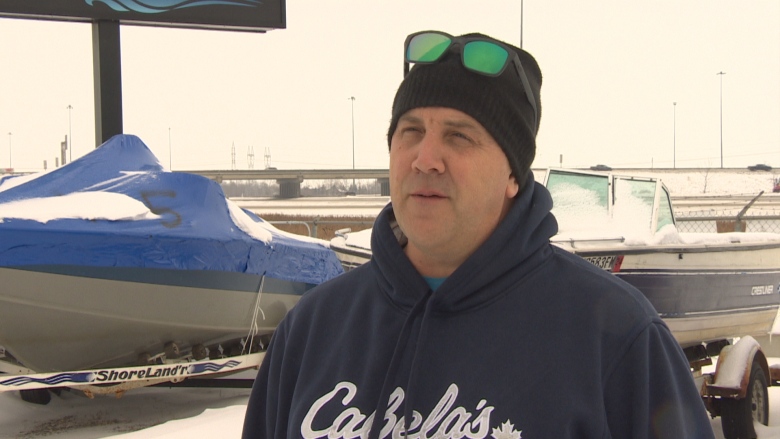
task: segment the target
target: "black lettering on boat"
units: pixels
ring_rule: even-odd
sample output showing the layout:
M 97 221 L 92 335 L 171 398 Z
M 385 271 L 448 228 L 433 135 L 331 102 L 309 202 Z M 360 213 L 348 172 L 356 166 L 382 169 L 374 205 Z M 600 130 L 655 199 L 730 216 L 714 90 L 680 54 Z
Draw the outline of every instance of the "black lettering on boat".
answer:
M 182 215 L 169 207 L 161 206 L 160 203 L 152 203 L 151 198 L 154 197 L 163 197 L 175 199 L 177 194 L 171 190 L 166 191 L 142 191 L 141 196 L 146 207 L 154 214 L 159 215 L 171 214 L 175 218 L 172 220 L 162 220 L 161 224 L 167 228 L 174 228 L 178 226 L 182 223 Z
M 616 260 L 616 256 L 587 256 L 583 258 L 595 266 L 596 266 L 602 269 L 610 271 L 613 269 Z
M 113 370 L 109 369 L 96 371 L 94 381 L 99 382 L 130 381 L 128 380 L 149 379 L 178 376 L 181 375 L 188 375 L 188 366 L 184 365 L 174 365 L 166 367 L 146 367 L 121 370 Z

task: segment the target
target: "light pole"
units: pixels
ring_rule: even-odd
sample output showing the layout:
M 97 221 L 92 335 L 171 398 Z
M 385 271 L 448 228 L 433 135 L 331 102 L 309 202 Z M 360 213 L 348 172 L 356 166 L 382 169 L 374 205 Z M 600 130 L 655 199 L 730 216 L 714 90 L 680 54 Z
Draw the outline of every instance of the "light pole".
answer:
M 523 0 L 521 0 L 520 23 L 520 43 L 519 48 L 522 49 L 523 47 L 523 4 L 524 4 Z
M 722 100 L 722 76 L 726 73 L 722 71 L 715 74 L 720 76 L 720 152 L 721 158 L 720 163 L 720 167 L 723 168 L 723 129 L 722 131 L 723 126 L 722 107 L 723 109 Z
M 351 100 L 351 108 L 352 130 L 352 164 L 353 172 L 355 169 L 355 147 L 354 124 L 354 103 L 356 97 L 352 96 L 347 100 Z M 355 185 L 355 180 L 353 177 L 353 190 L 357 193 L 357 189 Z
M 171 138 L 171 129 L 169 126 L 168 130 L 169 134 L 169 170 L 173 171 L 172 170 L 172 157 Z
M 676 102 L 673 102 L 674 117 L 673 122 L 673 168 L 676 169 Z
M 11 138 L 12 134 L 11 132 L 8 133 L 9 139 L 9 169 L 12 168 L 11 151 L 12 146 L 11 142 Z
M 72 133 L 71 114 L 71 110 L 73 109 L 72 105 L 69 104 L 66 108 L 68 109 L 69 115 L 69 126 L 68 143 L 67 148 L 68 146 L 69 162 L 73 161 L 72 160 Z

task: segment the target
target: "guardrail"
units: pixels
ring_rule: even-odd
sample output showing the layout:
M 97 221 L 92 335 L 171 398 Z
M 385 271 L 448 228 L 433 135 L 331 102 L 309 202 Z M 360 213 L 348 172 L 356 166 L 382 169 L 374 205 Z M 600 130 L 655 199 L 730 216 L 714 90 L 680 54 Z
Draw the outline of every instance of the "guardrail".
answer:
M 300 225 L 305 226 L 308 236 L 321 239 L 328 240 L 332 239 L 335 235 L 335 230 L 342 229 L 346 226 L 370 226 L 374 224 L 374 219 L 360 220 L 320 220 L 319 218 L 315 218 L 309 221 L 305 220 L 285 221 L 269 221 L 267 222 L 273 225 Z M 332 231 L 328 230 L 321 230 L 325 228 L 319 226 L 335 226 Z

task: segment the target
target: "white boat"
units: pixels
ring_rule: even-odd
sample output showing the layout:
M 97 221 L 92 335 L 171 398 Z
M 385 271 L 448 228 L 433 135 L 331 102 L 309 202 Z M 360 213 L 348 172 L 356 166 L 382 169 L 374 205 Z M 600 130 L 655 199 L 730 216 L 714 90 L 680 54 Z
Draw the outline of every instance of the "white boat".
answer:
M 669 192 L 659 179 L 647 177 L 624 176 L 608 173 L 553 169 L 547 171 L 544 182 L 553 197 L 553 211 L 559 223 L 559 233 L 551 239 L 552 244 L 581 256 L 595 265 L 614 274 L 639 289 L 650 301 L 670 328 L 683 349 L 705 345 L 720 346 L 726 340 L 737 337 L 766 335 L 771 330 L 780 306 L 780 234 L 766 233 L 681 233 L 677 231 Z M 346 233 L 333 239 L 330 244 L 347 270 L 370 260 L 370 231 Z
M 196 175 L 166 171 L 136 136 L 116 136 L 88 155 L 52 172 L 0 181 L 0 347 L 0 361 L 10 362 L 40 373 L 145 364 L 166 357 L 188 356 L 197 359 L 257 351 L 305 290 L 343 272 L 340 263 L 326 242 L 284 233 L 228 201 L 217 183 Z

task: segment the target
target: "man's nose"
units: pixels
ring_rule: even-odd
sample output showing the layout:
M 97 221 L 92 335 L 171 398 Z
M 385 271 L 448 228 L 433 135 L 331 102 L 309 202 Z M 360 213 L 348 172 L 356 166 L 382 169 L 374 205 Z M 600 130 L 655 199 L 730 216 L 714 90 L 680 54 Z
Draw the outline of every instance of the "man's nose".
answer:
M 440 138 L 429 132 L 428 131 L 418 145 L 417 152 L 417 156 L 413 163 L 413 167 L 420 172 L 425 173 L 434 173 L 438 174 L 443 173 L 445 169 L 444 162 L 444 151 L 445 146 Z

